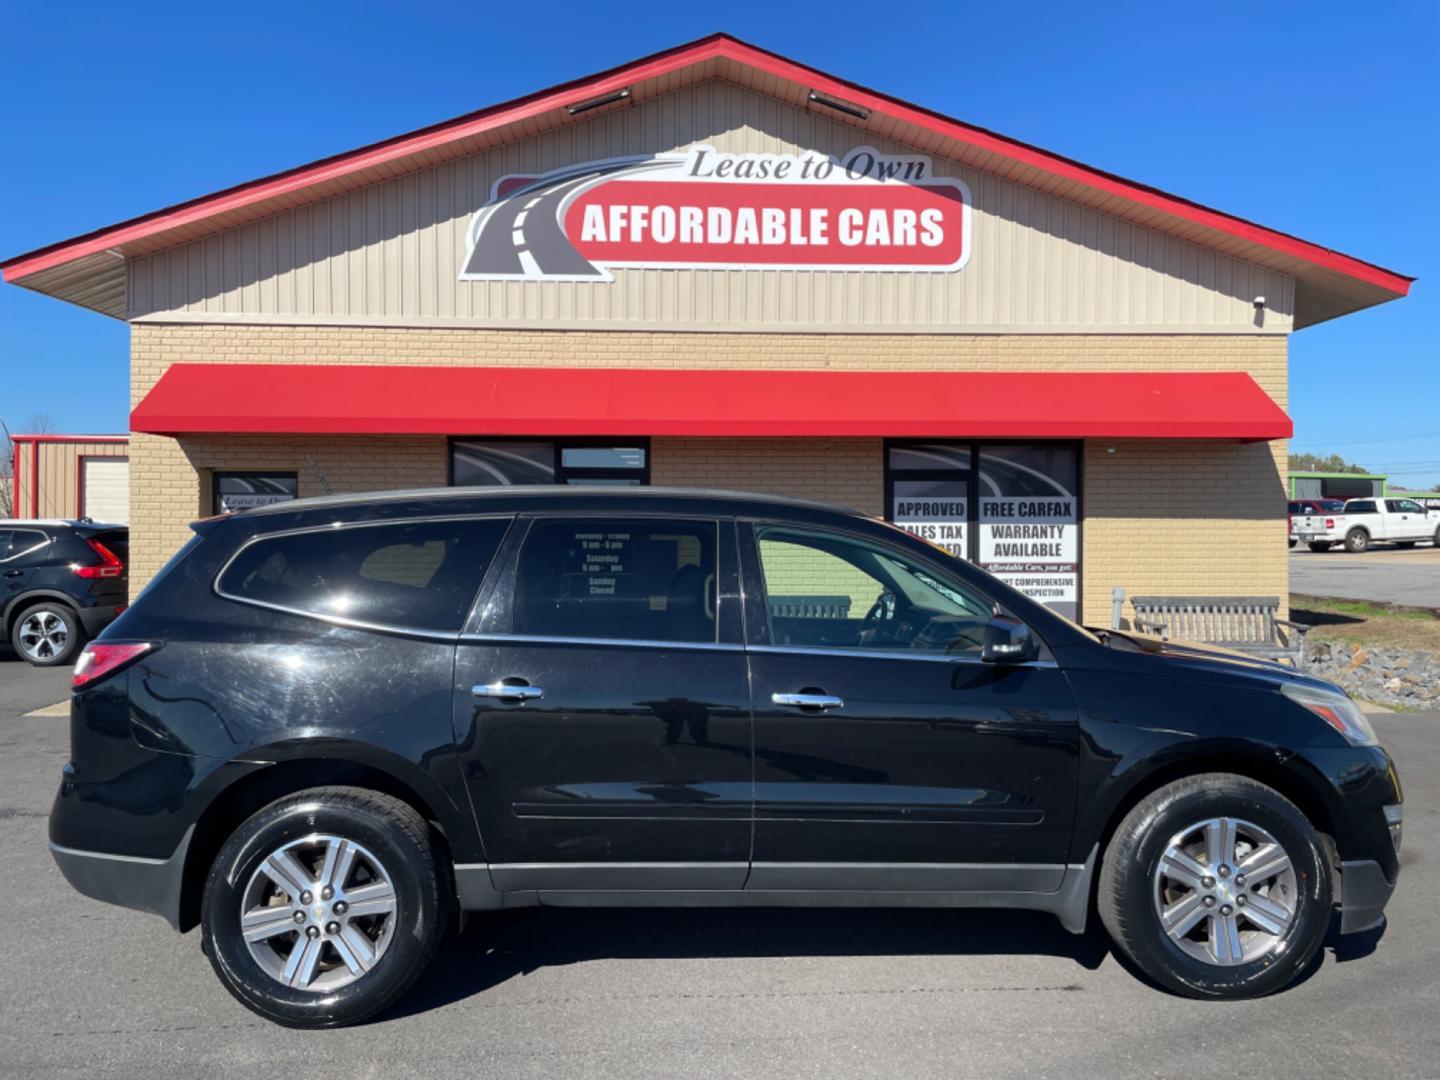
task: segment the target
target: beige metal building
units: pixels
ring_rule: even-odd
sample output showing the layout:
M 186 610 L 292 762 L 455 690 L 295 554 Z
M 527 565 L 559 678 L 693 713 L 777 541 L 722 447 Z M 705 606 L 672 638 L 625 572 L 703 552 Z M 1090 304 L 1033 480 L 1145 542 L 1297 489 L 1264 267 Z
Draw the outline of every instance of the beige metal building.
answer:
M 88 234 L 3 263 L 5 279 L 132 323 L 132 580 L 142 583 L 185 538 L 192 517 L 301 495 L 445 483 L 653 483 L 752 489 L 816 497 L 888 517 L 984 565 L 1065 612 L 1104 621 L 1111 591 L 1284 595 L 1287 337 L 1296 330 L 1407 294 L 1410 278 L 874 92 L 718 34 L 549 90 Z
M 20 434 L 12 434 L 13 465 L 12 512 L 14 517 L 65 518 L 89 517 L 102 522 L 128 522 L 130 501 L 129 438 L 125 435 Z

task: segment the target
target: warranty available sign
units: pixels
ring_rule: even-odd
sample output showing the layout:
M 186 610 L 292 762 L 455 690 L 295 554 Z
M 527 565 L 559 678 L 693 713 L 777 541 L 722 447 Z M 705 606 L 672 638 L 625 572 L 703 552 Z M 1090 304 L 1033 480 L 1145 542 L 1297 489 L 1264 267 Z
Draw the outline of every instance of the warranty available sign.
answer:
M 970 248 L 970 192 L 962 180 L 934 175 L 931 159 L 920 155 L 889 155 L 864 145 L 837 158 L 815 153 L 791 154 L 724 153 L 702 144 L 683 153 L 593 161 L 535 176 L 505 176 L 495 184 L 490 201 L 471 220 L 461 280 L 533 280 L 610 281 L 615 267 L 953 272 L 965 266 Z

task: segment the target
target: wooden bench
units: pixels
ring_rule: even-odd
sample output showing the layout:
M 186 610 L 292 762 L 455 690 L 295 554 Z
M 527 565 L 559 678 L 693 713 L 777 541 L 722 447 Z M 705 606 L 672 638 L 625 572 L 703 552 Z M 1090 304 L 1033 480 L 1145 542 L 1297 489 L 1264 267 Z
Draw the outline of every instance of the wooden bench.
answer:
M 1297 667 L 1304 666 L 1304 645 L 1309 626 L 1278 617 L 1279 597 L 1233 596 L 1135 596 L 1130 600 L 1134 613 L 1132 627 L 1140 632 L 1155 634 L 1166 640 L 1189 641 L 1213 645 L 1268 659 L 1289 661 Z M 1112 628 L 1120 629 L 1125 592 L 1117 588 L 1112 593 Z

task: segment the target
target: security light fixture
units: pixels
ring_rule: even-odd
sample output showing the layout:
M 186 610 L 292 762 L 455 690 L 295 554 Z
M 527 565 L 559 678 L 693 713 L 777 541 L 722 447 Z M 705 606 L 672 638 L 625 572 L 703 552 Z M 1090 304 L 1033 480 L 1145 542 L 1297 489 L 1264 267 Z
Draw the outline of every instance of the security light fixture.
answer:
M 628 87 L 602 96 L 566 106 L 568 114 L 573 116 L 612 104 L 628 100 L 631 92 Z
M 1253 306 L 1257 309 L 1261 309 L 1265 307 L 1266 299 L 1264 295 L 1257 295 L 1253 301 Z
M 869 120 L 870 111 L 858 106 L 820 95 L 812 90 L 808 96 L 811 102 L 862 120 Z

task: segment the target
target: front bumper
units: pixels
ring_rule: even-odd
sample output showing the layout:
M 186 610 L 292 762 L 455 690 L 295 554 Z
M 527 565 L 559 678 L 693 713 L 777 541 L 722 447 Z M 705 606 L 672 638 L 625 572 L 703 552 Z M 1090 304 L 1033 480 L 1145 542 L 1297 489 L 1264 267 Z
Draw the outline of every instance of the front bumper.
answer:
M 1347 934 L 1368 930 L 1380 924 L 1384 917 L 1384 910 L 1396 887 L 1396 882 L 1388 879 L 1379 864 L 1372 860 L 1342 861 L 1340 878 L 1341 934 Z
M 79 892 L 97 900 L 160 915 L 176 930 L 180 929 L 180 914 L 185 862 L 194 826 L 187 829 L 175 851 L 165 859 L 118 855 L 62 846 L 51 841 L 49 845 L 52 856 L 64 877 Z

